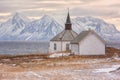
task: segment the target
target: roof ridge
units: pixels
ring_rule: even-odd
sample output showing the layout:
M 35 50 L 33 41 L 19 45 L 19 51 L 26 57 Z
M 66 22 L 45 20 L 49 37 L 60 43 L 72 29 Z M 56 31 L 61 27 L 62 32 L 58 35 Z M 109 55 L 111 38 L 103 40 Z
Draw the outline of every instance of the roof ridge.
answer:
M 71 32 L 71 36 L 72 35 L 74 39 L 75 37 L 73 35 L 72 30 Z
M 88 30 L 86 31 L 82 31 L 75 39 L 70 42 L 73 43 L 77 43 L 84 39 L 88 34 L 92 33 L 97 37 L 103 42 L 105 43 L 105 40 L 100 37 L 94 30 Z
M 61 38 L 62 40 L 64 36 L 66 31 L 64 30 L 63 36 Z

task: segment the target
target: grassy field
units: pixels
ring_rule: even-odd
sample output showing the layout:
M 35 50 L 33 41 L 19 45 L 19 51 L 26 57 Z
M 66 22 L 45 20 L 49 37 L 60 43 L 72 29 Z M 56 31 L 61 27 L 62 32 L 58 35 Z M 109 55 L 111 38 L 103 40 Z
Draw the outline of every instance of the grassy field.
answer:
M 37 55 L 39 54 L 29 55 L 19 55 L 15 56 L 7 55 L 1 55 L 0 58 L 0 80 L 120 80 L 120 78 L 118 74 L 120 73 L 118 69 L 118 71 L 119 72 L 114 72 L 114 70 L 110 70 L 113 71 L 112 73 L 108 72 L 103 72 L 105 71 L 104 69 L 108 70 L 111 69 L 117 69 L 119 66 L 120 68 L 120 57 L 119 59 L 120 54 L 120 50 L 112 48 L 107 48 L 106 51 L 106 55 L 104 56 L 69 56 L 53 58 L 48 57 L 52 54 L 45 54 Z M 104 70 L 102 73 L 100 72 L 99 71 L 100 70 Z M 118 67 L 113 67 L 116 66 Z M 97 71 L 98 68 L 98 72 Z

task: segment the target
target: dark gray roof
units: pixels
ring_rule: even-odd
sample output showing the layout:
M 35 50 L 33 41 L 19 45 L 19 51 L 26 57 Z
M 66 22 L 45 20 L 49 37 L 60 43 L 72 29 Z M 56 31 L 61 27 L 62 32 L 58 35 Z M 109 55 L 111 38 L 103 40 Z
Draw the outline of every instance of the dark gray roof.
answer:
M 68 13 L 66 21 L 66 24 L 71 24 L 71 22 L 69 12 Z
M 95 34 L 104 44 L 105 42 L 97 33 L 92 30 L 87 30 L 89 31 L 82 31 L 75 39 L 70 42 L 73 43 L 78 43 L 82 41 L 89 33 L 91 33 Z
M 63 30 L 63 31 L 51 39 L 50 41 L 62 41 L 60 40 L 65 41 L 70 41 L 74 39 L 78 34 L 72 30 Z

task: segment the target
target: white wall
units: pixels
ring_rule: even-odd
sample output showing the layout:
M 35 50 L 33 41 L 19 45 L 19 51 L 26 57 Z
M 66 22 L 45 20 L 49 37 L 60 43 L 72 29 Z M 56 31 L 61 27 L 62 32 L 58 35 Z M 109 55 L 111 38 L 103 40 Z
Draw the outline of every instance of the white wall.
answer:
M 63 40 L 61 44 L 61 41 L 50 41 L 49 52 L 51 53 L 56 52 L 60 52 L 62 49 L 62 51 L 66 51 L 66 44 L 70 44 L 70 41 L 64 41 L 63 43 Z M 57 49 L 55 51 L 54 48 L 54 43 L 56 43 Z M 62 48 L 61 50 L 61 46 L 62 44 Z M 71 50 L 71 45 L 70 48 Z
M 69 42 L 65 41 L 63 42 L 62 43 L 62 51 L 66 51 L 66 44 L 69 44 L 69 48 L 71 49 L 70 40 Z
M 87 37 L 83 39 L 79 44 L 79 49 L 80 55 L 105 55 L 105 45 L 102 41 L 97 38 L 99 37 L 97 37 L 93 34 L 88 34 L 90 35 L 86 36 Z
M 79 52 L 79 44 L 71 44 L 71 53 L 77 54 L 78 56 Z
M 61 42 L 55 41 L 50 41 L 49 51 L 50 53 L 53 52 L 61 51 Z M 55 51 L 54 49 L 54 43 L 55 43 L 57 47 Z

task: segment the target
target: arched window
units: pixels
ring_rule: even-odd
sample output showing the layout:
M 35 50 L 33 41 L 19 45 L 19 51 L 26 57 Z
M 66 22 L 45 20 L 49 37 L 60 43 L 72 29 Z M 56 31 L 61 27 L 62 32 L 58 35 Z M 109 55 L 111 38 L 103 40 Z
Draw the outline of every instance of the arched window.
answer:
M 58 49 L 57 48 L 57 46 L 55 42 L 54 44 L 54 50 Z

